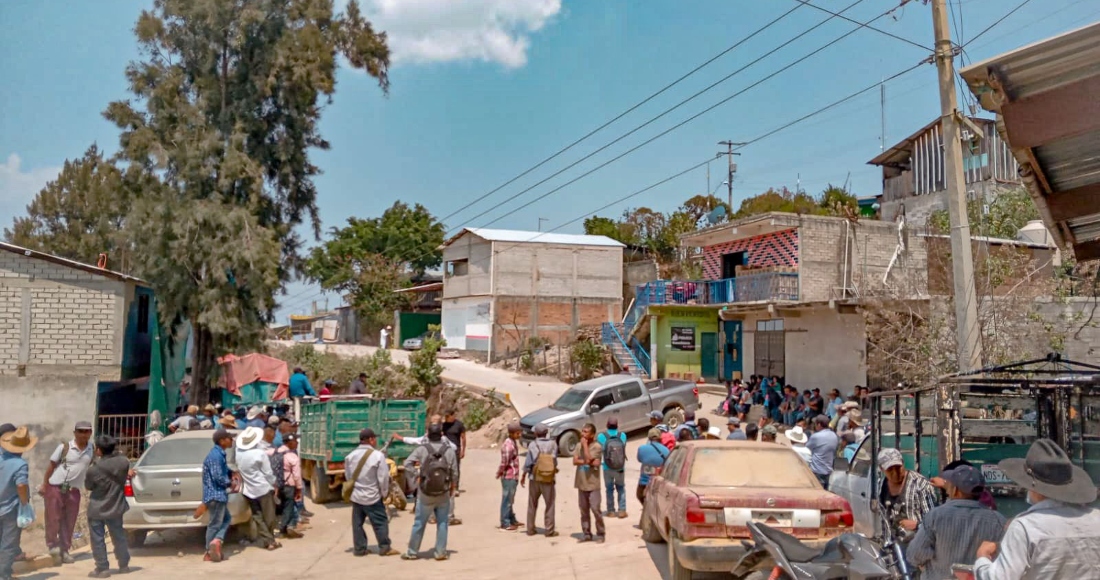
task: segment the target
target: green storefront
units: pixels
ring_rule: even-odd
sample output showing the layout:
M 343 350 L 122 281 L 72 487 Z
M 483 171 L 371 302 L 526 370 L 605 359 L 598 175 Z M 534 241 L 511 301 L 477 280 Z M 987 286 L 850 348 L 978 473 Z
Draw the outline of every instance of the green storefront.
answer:
M 695 380 L 701 377 L 708 381 L 719 381 L 721 371 L 720 364 L 722 353 L 717 310 L 711 307 L 676 306 L 672 307 L 650 306 L 651 339 L 656 345 L 658 377 Z

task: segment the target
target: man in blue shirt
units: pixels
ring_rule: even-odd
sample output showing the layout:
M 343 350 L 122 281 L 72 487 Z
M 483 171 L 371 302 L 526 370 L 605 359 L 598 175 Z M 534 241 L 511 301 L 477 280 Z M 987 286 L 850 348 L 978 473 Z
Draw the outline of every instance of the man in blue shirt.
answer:
M 317 393 L 315 392 L 302 368 L 296 366 L 289 381 L 289 396 L 292 398 L 300 398 L 308 396 L 313 397 L 317 397 Z
M 5 433 L 0 439 L 0 580 L 10 580 L 12 576 L 12 567 L 15 560 L 20 554 L 21 529 L 18 524 L 20 509 L 30 503 L 29 476 L 28 464 L 22 459 L 22 455 L 34 447 L 38 439 L 30 434 L 27 428 L 23 426 Z
M 627 438 L 625 433 L 618 431 L 618 418 L 612 417 L 607 420 L 607 431 L 598 435 L 598 442 L 603 453 L 603 477 L 608 508 L 607 517 L 627 518 L 625 492 L 625 451 Z M 618 512 L 614 508 L 614 500 L 616 491 L 618 495 Z M 621 442 L 621 446 L 616 441 Z
M 833 470 L 833 466 L 839 441 L 838 436 L 829 427 L 830 422 L 827 416 L 819 415 L 813 419 L 814 432 L 810 437 L 806 446 L 811 452 L 810 468 L 821 483 L 824 489 L 828 490 L 830 476 Z
M 225 429 L 219 429 L 213 433 L 214 446 L 204 460 L 202 477 L 203 487 L 203 507 L 199 508 L 200 512 L 204 509 L 209 515 L 206 537 L 206 554 L 204 560 L 218 562 L 222 561 L 222 545 L 232 519 L 228 509 L 228 492 L 232 483 L 225 450 L 233 446 L 233 436 Z M 201 513 L 195 513 L 200 518 Z
M 657 474 L 670 453 L 669 449 L 660 443 L 662 432 L 656 428 L 651 428 L 647 435 L 647 441 L 640 446 L 637 453 L 637 459 L 641 465 L 641 473 L 636 493 L 638 501 L 644 505 L 646 490 L 652 476 Z

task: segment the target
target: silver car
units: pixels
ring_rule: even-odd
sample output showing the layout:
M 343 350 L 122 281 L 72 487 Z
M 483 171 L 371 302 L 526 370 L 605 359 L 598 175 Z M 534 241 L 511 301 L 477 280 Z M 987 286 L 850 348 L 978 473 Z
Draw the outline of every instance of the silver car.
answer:
M 212 430 L 179 431 L 168 436 L 146 450 L 134 467 L 134 473 L 125 490 L 129 509 L 124 516 L 124 525 L 131 547 L 143 545 L 148 532 L 157 530 L 206 527 L 209 519 L 209 513 L 196 520 L 193 514 L 202 502 L 203 488 L 202 478 L 203 462 L 213 446 Z M 249 523 L 251 515 L 247 500 L 238 493 L 231 493 L 228 504 L 232 526 Z M 231 470 L 236 471 L 234 447 L 227 450 L 227 458 Z

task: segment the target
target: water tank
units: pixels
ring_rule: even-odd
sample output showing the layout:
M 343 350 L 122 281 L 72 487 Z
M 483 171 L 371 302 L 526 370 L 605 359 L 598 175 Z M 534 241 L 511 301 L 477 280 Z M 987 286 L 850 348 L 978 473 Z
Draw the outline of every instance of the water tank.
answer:
M 1054 242 L 1053 238 L 1041 220 L 1031 220 L 1023 227 L 1018 231 L 1017 238 L 1020 241 L 1053 246 Z

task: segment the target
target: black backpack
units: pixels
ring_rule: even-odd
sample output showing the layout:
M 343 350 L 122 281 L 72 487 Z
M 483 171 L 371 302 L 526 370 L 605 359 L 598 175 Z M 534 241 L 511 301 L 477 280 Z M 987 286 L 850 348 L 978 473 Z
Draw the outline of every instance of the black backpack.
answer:
M 622 439 L 622 435 L 618 433 L 612 437 L 610 434 L 605 433 L 605 445 L 603 451 L 603 461 L 610 470 L 621 471 L 624 469 L 626 460 L 626 451 L 625 444 Z
M 421 467 L 420 478 L 420 491 L 429 496 L 440 496 L 449 492 L 452 486 L 450 465 L 444 456 L 448 448 L 442 443 L 426 443 L 425 448 L 429 454 Z
M 284 459 L 285 453 L 276 451 L 276 452 L 269 456 L 271 468 L 276 480 L 275 485 L 276 490 L 280 489 L 286 485 L 285 478 Z

